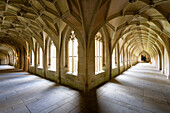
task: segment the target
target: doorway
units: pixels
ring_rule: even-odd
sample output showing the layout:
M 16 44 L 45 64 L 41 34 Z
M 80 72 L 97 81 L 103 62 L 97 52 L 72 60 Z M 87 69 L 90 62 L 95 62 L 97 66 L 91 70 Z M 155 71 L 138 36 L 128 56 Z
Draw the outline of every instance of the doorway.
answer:
M 147 62 L 146 61 L 146 56 L 145 55 L 141 55 L 141 61 Z

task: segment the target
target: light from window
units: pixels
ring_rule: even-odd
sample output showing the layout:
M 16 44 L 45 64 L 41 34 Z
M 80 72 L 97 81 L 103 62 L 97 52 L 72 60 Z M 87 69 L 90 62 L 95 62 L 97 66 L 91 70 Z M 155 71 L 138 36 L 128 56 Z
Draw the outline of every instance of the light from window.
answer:
M 40 54 L 39 59 L 40 57 L 39 67 L 43 67 L 43 52 L 41 46 L 40 48 L 39 51 L 40 49 L 40 53 L 39 56 Z
M 71 35 L 69 39 L 68 46 L 68 52 L 69 56 L 68 54 L 69 58 L 69 72 L 76 74 L 77 74 L 78 70 L 78 41 L 76 37 L 75 38 L 74 30 L 73 32 L 72 30 Z
M 51 54 L 50 52 L 51 56 L 51 60 L 49 61 L 51 61 L 50 65 L 51 63 L 51 68 L 52 70 L 56 70 L 56 48 L 53 42 L 52 41 L 51 48 L 50 47 L 51 51 L 50 49 Z
M 116 68 L 116 61 L 115 63 L 116 59 L 116 54 L 115 47 L 112 54 L 112 69 Z
M 32 49 L 32 59 L 31 57 L 32 62 L 32 66 L 34 66 L 34 53 Z
M 97 33 L 95 37 L 95 72 L 103 71 L 102 70 L 102 58 L 103 48 L 103 44 L 101 38 L 101 34 L 99 33 Z
M 16 61 L 16 56 L 14 56 L 14 64 L 15 66 L 17 62 Z

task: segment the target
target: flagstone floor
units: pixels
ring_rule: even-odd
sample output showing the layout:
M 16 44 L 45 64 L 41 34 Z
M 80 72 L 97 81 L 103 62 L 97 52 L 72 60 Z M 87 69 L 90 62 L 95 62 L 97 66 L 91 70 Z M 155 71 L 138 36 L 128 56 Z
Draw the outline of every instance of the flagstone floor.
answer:
M 84 94 L 84 93 L 58 84 L 50 81 L 28 73 L 10 66 L 1 65 L 0 68 L 0 113 L 62 113 L 122 113 L 170 113 L 170 80 L 166 79 L 165 75 L 161 74 L 153 65 L 145 63 L 140 63 L 126 71 L 122 74 L 113 79 L 101 86 L 97 88 L 92 90 L 88 93 Z

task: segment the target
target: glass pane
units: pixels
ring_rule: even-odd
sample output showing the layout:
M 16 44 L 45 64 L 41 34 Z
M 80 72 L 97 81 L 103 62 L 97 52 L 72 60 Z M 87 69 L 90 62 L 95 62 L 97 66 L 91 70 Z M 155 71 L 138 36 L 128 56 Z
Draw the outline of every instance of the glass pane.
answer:
M 95 72 L 97 72 L 97 57 L 95 57 Z
M 100 50 L 99 46 L 100 48 L 99 42 L 97 39 L 97 56 L 99 56 L 99 48 Z
M 74 56 L 78 56 L 78 42 L 76 38 L 74 40 Z
M 69 57 L 69 72 L 72 72 L 72 57 Z
M 78 41 L 76 37 L 75 36 L 74 31 L 72 31 L 71 34 L 70 39 L 68 43 L 68 49 L 69 63 L 69 72 L 76 73 L 77 73 L 78 69 Z
M 99 64 L 100 66 L 99 61 L 99 57 L 97 55 L 97 73 L 99 70 Z
M 99 71 L 103 70 L 102 69 L 102 57 L 98 57 L 100 58 L 100 70 Z
M 102 56 L 102 42 L 100 40 L 100 56 Z
M 95 40 L 95 56 L 97 56 L 97 40 Z
M 78 57 L 74 57 L 74 72 L 77 73 L 78 71 Z
M 51 56 L 51 62 L 50 65 L 51 63 L 51 68 L 52 70 L 56 70 L 56 48 L 54 44 L 52 42 L 51 47 L 51 54 L 50 52 Z
M 102 41 L 96 40 L 95 41 L 95 72 L 101 71 L 102 69 L 102 59 L 103 51 L 102 53 L 103 49 Z
M 32 66 L 34 66 L 34 52 L 32 50 Z
M 95 56 L 97 56 L 96 51 L 96 44 L 97 44 L 95 39 Z
M 69 56 L 72 56 L 72 40 L 69 40 L 68 48 L 68 52 Z
M 43 54 L 41 46 L 40 48 L 40 67 L 44 66 L 43 65 Z
M 116 67 L 115 66 L 115 50 L 114 48 L 112 55 L 112 68 Z

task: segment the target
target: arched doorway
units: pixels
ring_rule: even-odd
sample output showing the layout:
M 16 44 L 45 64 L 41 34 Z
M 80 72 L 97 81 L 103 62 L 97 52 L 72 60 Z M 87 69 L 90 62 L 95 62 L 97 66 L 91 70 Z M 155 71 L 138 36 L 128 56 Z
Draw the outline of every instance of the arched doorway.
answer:
M 150 62 L 151 60 L 150 55 L 145 51 L 144 51 L 140 53 L 138 57 L 138 61 L 141 62 Z

